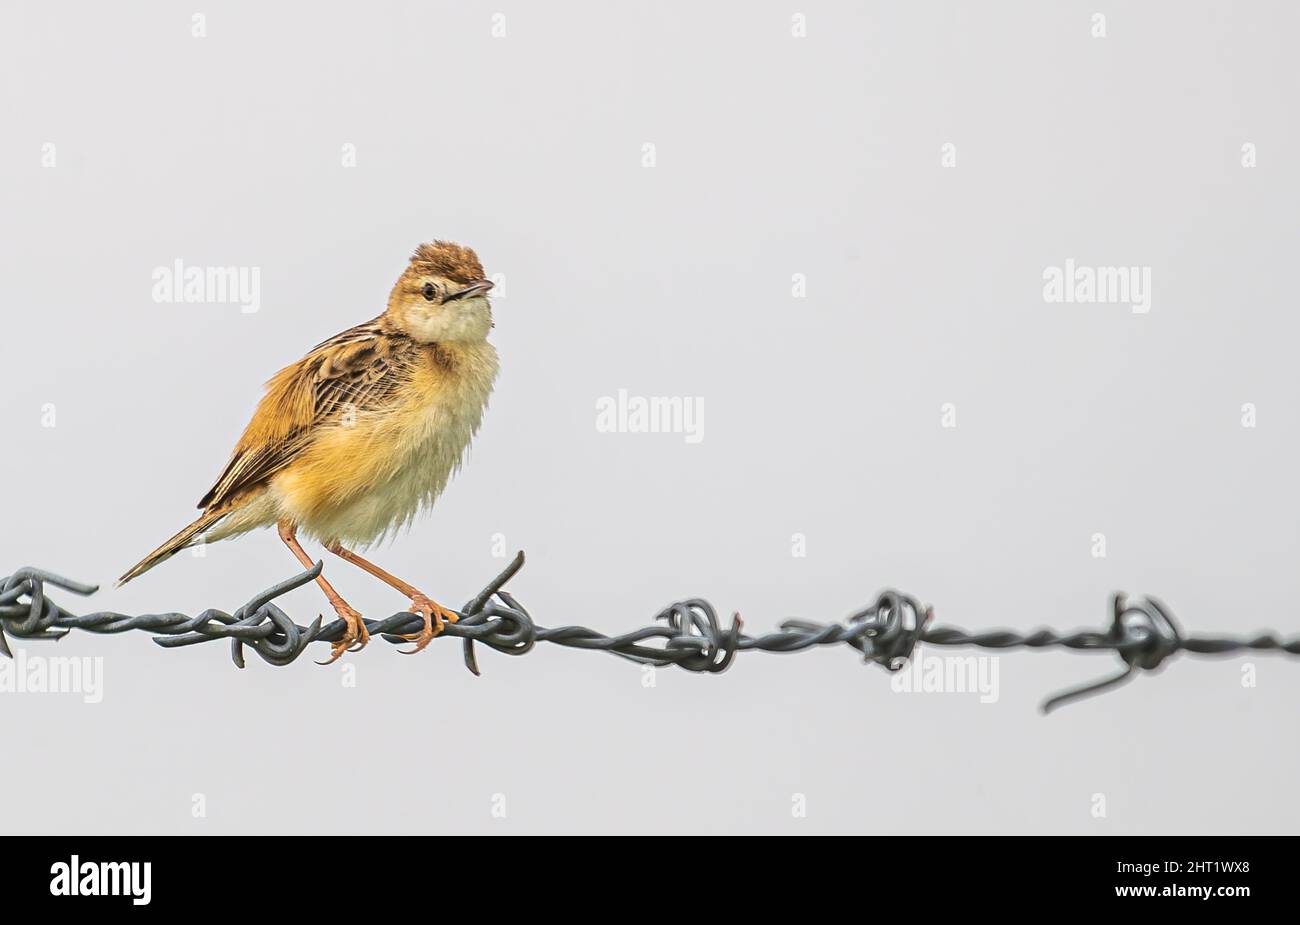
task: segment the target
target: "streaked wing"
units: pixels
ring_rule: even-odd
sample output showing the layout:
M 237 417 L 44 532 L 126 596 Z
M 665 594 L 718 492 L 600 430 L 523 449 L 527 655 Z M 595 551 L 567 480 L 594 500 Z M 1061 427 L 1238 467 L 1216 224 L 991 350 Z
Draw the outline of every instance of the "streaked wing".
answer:
M 318 428 L 340 422 L 345 416 L 382 407 L 405 378 L 402 374 L 416 358 L 416 348 L 407 339 L 384 336 L 377 319 L 349 329 L 317 346 L 301 361 L 281 371 L 267 383 L 266 392 L 219 479 L 198 504 L 201 509 L 213 508 L 260 484 L 294 460 L 311 441 Z

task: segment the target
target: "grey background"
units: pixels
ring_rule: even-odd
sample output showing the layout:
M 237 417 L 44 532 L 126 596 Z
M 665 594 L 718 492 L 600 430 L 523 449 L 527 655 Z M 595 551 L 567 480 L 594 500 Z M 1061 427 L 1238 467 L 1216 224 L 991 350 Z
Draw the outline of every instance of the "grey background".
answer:
M 935 603 L 939 620 L 973 628 L 1101 625 L 1111 589 L 1156 593 L 1195 631 L 1297 630 L 1295 299 L 1298 10 L 1290 3 L 491 3 L 131 5 L 6 3 L 1 28 L 5 470 L 0 572 L 29 563 L 107 585 L 87 609 L 228 611 L 295 568 L 270 531 L 180 556 L 120 591 L 111 579 L 185 522 L 224 461 L 269 375 L 327 336 L 377 313 L 413 245 L 437 236 L 469 243 L 507 284 L 495 310 L 503 373 L 468 464 L 432 513 L 375 558 L 455 606 L 505 564 L 491 554 L 494 533 L 530 556 L 513 589 L 542 622 L 629 631 L 673 599 L 702 594 L 762 631 L 791 616 L 838 620 L 892 585 Z M 142 634 L 24 645 L 30 654 L 103 655 L 104 702 L 67 695 L 1 695 L 10 790 L 46 796 L 6 800 L 2 832 L 1000 832 L 1107 833 L 1294 832 L 1300 666 L 1280 659 L 1174 660 L 1157 676 L 1044 719 L 1034 709 L 1043 695 L 1114 670 L 1107 656 L 1005 654 L 997 704 L 958 694 L 903 695 L 846 649 L 743 658 L 721 677 L 662 670 L 648 689 L 638 668 L 612 657 L 546 648 L 519 660 L 484 652 L 482 679 L 467 675 L 452 644 L 406 659 L 381 642 L 348 658 L 357 686 L 344 688 L 342 666 L 233 669 L 221 644 L 163 653 Z M 1043 303 L 1042 270 L 1065 261 L 1152 267 L 1153 309 Z M 174 261 L 262 268 L 262 309 L 154 303 L 149 274 Z M 618 391 L 704 398 L 704 439 L 596 432 L 595 400 Z M 403 608 L 399 596 L 332 560 L 335 582 L 370 617 Z M 289 598 L 300 623 L 326 608 L 316 589 Z M 808 298 L 791 299 L 791 274 L 807 274 Z M 958 427 L 940 427 L 942 403 L 957 404 Z M 794 12 L 807 14 L 808 38 L 790 37 Z M 1089 35 L 1095 10 L 1107 14 L 1107 38 Z M 191 13 L 207 15 L 207 38 L 191 37 Z M 1244 402 L 1257 404 L 1258 428 L 1240 426 Z M 957 168 L 939 166 L 943 143 L 957 145 Z M 1258 145 L 1258 168 L 1240 166 L 1245 142 Z M 807 535 L 808 557 L 791 556 L 791 534 Z M 40 167 L 44 143 L 57 144 L 57 168 Z M 657 167 L 641 167 L 642 143 L 657 145 Z M 342 144 L 356 144 L 357 167 L 340 167 Z M 1107 559 L 1090 555 L 1095 532 L 1107 535 Z M 1245 662 L 1257 665 L 1258 688 L 1242 687 Z M 193 794 L 206 795 L 208 817 L 191 817 Z M 792 818 L 792 795 L 806 795 L 807 818 Z M 507 818 L 490 815 L 493 794 L 505 794 Z

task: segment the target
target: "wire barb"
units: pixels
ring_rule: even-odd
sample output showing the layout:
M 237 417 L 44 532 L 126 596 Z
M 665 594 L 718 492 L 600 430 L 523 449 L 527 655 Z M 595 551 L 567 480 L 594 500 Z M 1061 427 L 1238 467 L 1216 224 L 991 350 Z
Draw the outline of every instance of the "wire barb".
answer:
M 525 554 L 521 553 L 458 612 L 459 621 L 447 624 L 440 636 L 461 638 L 466 669 L 479 676 L 476 643 L 508 655 L 524 655 L 542 641 L 569 648 L 608 652 L 637 663 L 704 673 L 724 672 L 742 650 L 791 653 L 822 646 L 847 645 L 861 652 L 864 659 L 896 672 L 907 666 L 918 643 L 941 647 L 1020 648 L 1115 652 L 1125 665 L 1119 674 L 1052 696 L 1041 705 L 1044 712 L 1129 682 L 1137 673 L 1156 671 L 1175 654 L 1225 655 L 1253 651 L 1300 655 L 1300 636 L 1284 642 L 1271 632 L 1248 639 L 1184 636 L 1170 610 L 1154 597 L 1132 602 L 1118 592 L 1111 597 L 1109 626 L 1100 631 L 1083 630 L 1064 634 L 1046 628 L 1024 633 L 1002 630 L 973 633 L 952 626 L 933 626 L 933 609 L 900 592 L 886 589 L 871 605 L 834 624 L 787 619 L 777 631 L 759 636 L 744 635 L 738 613 L 725 626 L 708 600 L 694 598 L 677 602 L 660 611 L 650 626 L 612 637 L 582 626 L 542 627 L 504 586 L 523 568 Z M 13 657 L 5 635 L 26 639 L 58 640 L 74 629 L 101 634 L 146 630 L 160 647 L 175 648 L 228 639 L 235 666 L 244 668 L 244 646 L 250 647 L 267 663 L 280 667 L 294 662 L 313 642 L 335 642 L 347 631 L 342 619 L 323 625 L 320 616 L 307 627 L 295 623 L 274 600 L 317 578 L 322 562 L 256 595 L 230 615 L 212 608 L 192 617 L 179 613 L 128 615 L 106 612 L 77 615 L 57 605 L 46 593 L 46 585 L 86 597 L 98 589 L 37 568 L 23 568 L 0 580 L 0 654 Z M 384 619 L 363 621 L 372 635 L 397 645 L 423 626 L 422 616 L 404 610 Z

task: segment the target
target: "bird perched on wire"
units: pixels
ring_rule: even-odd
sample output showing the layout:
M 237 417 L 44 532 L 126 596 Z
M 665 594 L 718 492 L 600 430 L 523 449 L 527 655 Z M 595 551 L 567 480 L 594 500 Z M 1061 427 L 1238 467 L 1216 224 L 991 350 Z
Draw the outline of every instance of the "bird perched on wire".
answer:
M 408 637 L 418 652 L 457 616 L 412 586 L 358 555 L 349 546 L 370 544 L 407 523 L 441 494 L 478 428 L 498 370 L 498 357 L 487 337 L 493 325 L 488 293 L 493 287 L 473 250 L 448 241 L 421 244 L 392 288 L 385 312 L 324 342 L 274 376 L 220 477 L 199 503 L 202 514 L 121 576 L 120 586 L 190 545 L 228 538 L 274 523 L 282 540 L 305 567 L 314 564 L 297 539 L 299 530 L 321 541 L 328 550 L 378 578 L 411 599 L 411 612 L 424 615 L 423 630 Z M 347 627 L 326 664 L 369 641 L 365 623 L 322 574 L 316 580 Z

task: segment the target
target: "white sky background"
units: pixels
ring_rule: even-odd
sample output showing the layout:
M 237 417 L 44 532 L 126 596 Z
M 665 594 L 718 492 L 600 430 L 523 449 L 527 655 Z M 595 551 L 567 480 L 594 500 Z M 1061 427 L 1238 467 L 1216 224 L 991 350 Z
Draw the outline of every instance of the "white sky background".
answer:
M 1105 38 L 1092 37 L 1094 5 L 1067 3 L 377 3 L 347 14 L 311 4 L 203 3 L 207 36 L 192 37 L 191 9 L 170 4 L 7 4 L 0 27 L 0 236 L 7 440 L 0 574 L 28 563 L 105 584 L 191 518 L 272 373 L 329 335 L 378 313 L 412 246 L 437 236 L 469 243 L 505 282 L 494 312 L 503 373 L 470 459 L 432 514 L 374 558 L 446 603 L 460 605 L 502 567 L 492 537 L 530 556 L 512 588 L 542 624 L 631 631 L 673 599 L 703 595 L 759 633 L 790 617 L 839 620 L 891 585 L 935 604 L 938 620 L 967 627 L 1102 626 L 1110 590 L 1159 595 L 1191 632 L 1297 631 L 1296 375 L 1297 9 L 1290 3 L 1107 3 Z M 53 799 L 9 802 L 3 832 L 1294 832 L 1300 662 L 1176 658 L 1157 676 L 1044 719 L 1035 710 L 1042 696 L 1115 670 L 1111 657 L 1029 652 L 1002 655 L 996 704 L 963 694 L 901 694 L 849 649 L 741 657 L 722 677 L 663 670 L 647 689 L 640 669 L 614 657 L 542 647 L 522 659 L 481 652 L 482 679 L 467 675 L 455 644 L 403 659 L 382 641 L 332 667 L 232 668 L 224 643 L 165 653 L 142 635 L 67 638 L 57 654 L 103 656 L 103 697 L 0 694 L 8 745 Z M 297 568 L 271 531 L 175 559 L 85 609 L 228 611 Z M 260 268 L 260 309 L 153 302 L 151 272 L 174 262 Z M 1044 302 L 1043 271 L 1065 264 L 1150 268 L 1152 308 Z M 703 436 L 598 432 L 596 403 L 618 393 L 703 399 Z M 369 617 L 404 609 L 400 596 L 337 561 L 326 562 L 340 589 Z M 284 603 L 302 624 L 329 609 L 313 587 Z M 793 13 L 807 15 L 807 38 L 791 37 Z M 806 275 L 807 298 L 791 298 L 794 273 Z

